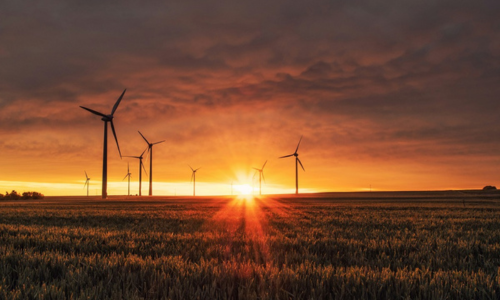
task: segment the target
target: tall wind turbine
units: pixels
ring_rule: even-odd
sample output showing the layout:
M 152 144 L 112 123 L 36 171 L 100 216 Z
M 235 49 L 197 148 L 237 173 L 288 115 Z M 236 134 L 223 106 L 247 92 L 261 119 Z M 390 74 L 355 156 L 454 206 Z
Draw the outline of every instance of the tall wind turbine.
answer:
M 85 187 L 86 185 L 87 187 L 87 198 L 89 195 L 89 183 L 90 179 L 87 174 L 85 170 L 84 173 L 85 171 L 86 181 L 84 185 L 84 189 Z
M 261 181 L 263 178 L 265 182 L 264 173 L 263 175 L 263 170 L 266 164 L 267 164 L 267 159 L 266 161 L 262 167 L 261 169 L 253 168 L 259 172 L 259 195 L 262 195 L 261 182 Z
M 296 194 L 298 194 L 298 165 L 299 163 L 304 171 L 306 171 L 305 170 L 298 156 L 299 155 L 297 151 L 298 151 L 302 137 L 301 135 L 301 137 L 298 144 L 296 149 L 294 153 L 292 154 L 280 157 L 280 158 L 284 158 L 288 157 L 295 156 L 296 162 Z
M 107 198 L 107 146 L 108 142 L 107 135 L 108 123 L 110 123 L 111 127 L 117 146 L 120 155 L 120 159 L 122 157 L 117 138 L 113 123 L 114 114 L 124 95 L 126 91 L 126 88 L 116 102 L 111 112 L 111 114 L 107 115 L 85 107 L 81 106 L 80 107 L 94 114 L 102 117 L 101 120 L 104 121 L 104 135 L 103 158 L 103 164 L 102 187 L 102 198 L 105 199 Z
M 148 145 L 149 152 L 150 158 L 150 165 L 149 184 L 149 196 L 152 196 L 152 188 L 153 166 L 152 162 L 153 158 L 153 150 L 152 146 L 160 143 L 165 142 L 165 140 L 153 143 L 151 143 L 138 131 L 140 135 L 141 135 Z
M 191 181 L 193 181 L 193 196 L 195 196 L 195 189 L 196 175 L 196 171 L 200 169 L 202 167 L 195 169 L 194 169 L 190 166 L 189 166 L 191 169 L 192 170 L 192 174 Z
M 130 181 L 131 175 L 129 167 L 129 163 L 128 162 L 127 175 L 121 180 L 123 180 L 128 177 L 128 196 L 130 196 Z
M 146 170 L 142 161 L 144 153 L 149 149 L 147 147 L 140 156 L 125 156 L 123 157 L 127 157 L 139 159 L 139 196 L 141 196 L 142 188 L 142 169 L 143 168 L 146 174 L 147 176 L 147 174 Z M 141 166 L 142 168 L 141 170 Z

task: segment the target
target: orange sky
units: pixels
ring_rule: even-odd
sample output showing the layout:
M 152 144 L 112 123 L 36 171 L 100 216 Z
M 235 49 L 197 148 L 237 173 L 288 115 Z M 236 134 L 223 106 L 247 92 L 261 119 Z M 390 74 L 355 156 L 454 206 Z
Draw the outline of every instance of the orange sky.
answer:
M 306 5 L 298 1 L 264 1 L 166 4 L 104 3 L 91 1 L 78 5 L 60 1 L 46 2 L 0 3 L 0 115 L 0 190 L 37 190 L 49 195 L 84 194 L 85 169 L 91 178 L 91 193 L 100 193 L 103 125 L 99 118 L 81 109 L 80 104 L 107 114 L 123 90 L 127 91 L 115 115 L 115 126 L 123 155 L 138 155 L 147 147 L 137 130 L 153 141 L 167 140 L 154 147 L 155 194 L 191 194 L 189 165 L 201 168 L 197 175 L 197 194 L 230 194 L 230 184 L 258 186 L 252 167 L 260 168 L 266 160 L 264 193 L 294 192 L 294 158 L 277 159 L 294 151 L 300 136 L 304 135 L 299 151 L 305 170 L 299 173 L 301 190 L 305 192 L 367 190 L 410 190 L 481 188 L 486 185 L 499 185 L 500 150 L 498 117 L 500 93 L 500 7 L 498 2 L 408 1 L 357 2 L 313 1 Z M 138 161 L 120 157 L 110 136 L 109 143 L 109 194 L 126 194 L 127 161 L 131 164 L 133 194 L 137 193 Z M 147 177 L 144 177 L 143 193 L 147 193 Z

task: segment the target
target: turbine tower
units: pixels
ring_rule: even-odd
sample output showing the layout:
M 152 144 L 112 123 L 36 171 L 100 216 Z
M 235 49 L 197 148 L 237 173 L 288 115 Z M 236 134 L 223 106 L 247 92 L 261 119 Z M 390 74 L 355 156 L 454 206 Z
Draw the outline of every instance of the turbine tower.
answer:
M 125 156 L 123 157 L 127 157 L 139 159 L 139 196 L 141 196 L 142 186 L 142 169 L 143 168 L 146 174 L 147 176 L 147 174 L 146 170 L 142 161 L 144 153 L 149 149 L 147 147 L 140 156 Z M 142 168 L 141 170 L 141 166 Z
M 126 88 L 116 102 L 111 112 L 111 114 L 107 115 L 85 107 L 81 106 L 80 107 L 94 114 L 102 117 L 101 120 L 104 121 L 104 135 L 103 158 L 102 193 L 102 199 L 107 199 L 107 156 L 108 158 L 107 147 L 108 141 L 107 137 L 108 123 L 110 123 L 111 127 L 117 146 L 120 155 L 120 159 L 122 157 L 117 138 L 113 123 L 114 114 L 124 95 L 126 91 Z
M 193 196 L 195 196 L 195 189 L 196 175 L 196 171 L 200 169 L 201 168 L 194 169 L 190 166 L 189 165 L 190 169 L 191 167 L 192 173 L 191 181 L 193 181 Z
M 160 143 L 165 142 L 165 140 L 154 143 L 151 143 L 138 131 L 140 135 L 141 135 L 148 145 L 149 152 L 150 158 L 150 165 L 149 184 L 149 196 L 152 196 L 152 188 L 153 166 L 152 162 L 153 158 L 153 150 L 152 146 Z
M 130 182 L 131 174 L 129 168 L 129 164 L 128 162 L 127 174 L 122 180 L 122 181 L 126 178 L 128 177 L 128 196 L 130 196 Z
M 259 172 L 259 195 L 262 195 L 261 182 L 261 181 L 263 178 L 265 182 L 264 173 L 263 175 L 263 170 L 266 164 L 267 164 L 267 159 L 266 161 L 262 167 L 261 169 L 254 168 L 255 170 Z
M 299 155 L 297 151 L 298 151 L 302 137 L 301 135 L 301 137 L 298 144 L 296 149 L 294 153 L 292 154 L 280 157 L 278 158 L 284 158 L 288 157 L 295 156 L 296 161 L 295 165 L 296 167 L 296 194 L 298 194 L 298 165 L 299 163 L 304 171 L 306 171 L 305 170 L 298 156 Z
M 84 189 L 85 187 L 86 185 L 87 187 L 87 198 L 89 195 L 89 183 L 90 179 L 87 174 L 85 170 L 84 173 L 85 171 L 86 181 L 84 185 Z

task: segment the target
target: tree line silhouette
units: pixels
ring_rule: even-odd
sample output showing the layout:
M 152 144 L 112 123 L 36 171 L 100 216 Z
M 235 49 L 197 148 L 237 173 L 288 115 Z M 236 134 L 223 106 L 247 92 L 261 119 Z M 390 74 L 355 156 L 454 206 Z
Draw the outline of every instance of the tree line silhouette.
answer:
M 5 195 L 0 193 L 0 200 L 17 200 L 24 199 L 22 200 L 31 199 L 42 199 L 45 197 L 42 193 L 34 191 L 24 192 L 21 194 L 14 190 L 13 189 L 10 193 L 6 191 Z

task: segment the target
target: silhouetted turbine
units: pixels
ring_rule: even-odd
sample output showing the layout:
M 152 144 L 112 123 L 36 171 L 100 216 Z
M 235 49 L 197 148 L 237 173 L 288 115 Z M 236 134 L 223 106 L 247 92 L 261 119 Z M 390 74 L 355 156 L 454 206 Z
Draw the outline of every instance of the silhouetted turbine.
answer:
M 128 177 L 128 196 L 130 196 L 130 182 L 131 174 L 129 168 L 129 164 L 128 162 L 127 175 L 121 180 L 123 180 Z
M 152 146 L 160 143 L 165 142 L 165 140 L 153 143 L 151 143 L 138 131 L 140 135 L 141 135 L 148 145 L 150 157 L 150 165 L 149 184 L 149 196 L 152 196 L 152 186 L 153 168 L 152 161 L 153 157 Z
M 146 170 L 142 161 L 144 153 L 149 149 L 147 147 L 140 156 L 125 156 L 123 157 L 127 157 L 139 159 L 139 196 L 141 196 L 142 188 L 142 169 L 143 168 L 146 174 L 147 176 L 147 174 Z M 142 168 L 141 170 L 141 166 Z
M 102 187 L 102 197 L 103 199 L 107 198 L 107 139 L 107 131 L 108 125 L 107 127 L 108 121 L 111 125 L 111 128 L 115 139 L 120 156 L 120 158 L 122 157 L 117 138 L 113 123 L 114 114 L 124 95 L 126 91 L 126 88 L 116 102 L 111 112 L 111 114 L 107 115 L 85 107 L 81 106 L 80 107 L 94 114 L 102 117 L 101 120 L 104 121 L 104 135 L 103 158 L 103 164 Z
M 84 189 L 85 187 L 86 185 L 87 187 L 87 196 L 89 196 L 89 183 L 90 179 L 87 174 L 85 170 L 84 173 L 85 171 L 86 181 L 84 185 Z
M 195 169 L 194 169 L 190 166 L 189 165 L 190 169 L 191 167 L 192 173 L 191 181 L 193 181 L 193 196 L 195 196 L 195 187 L 196 171 L 200 169 L 202 167 Z
M 299 155 L 297 151 L 298 151 L 302 137 L 301 135 L 301 137 L 298 144 L 296 149 L 294 153 L 292 154 L 280 157 L 280 158 L 284 158 L 288 157 L 295 156 L 296 160 L 296 194 L 298 194 L 298 165 L 299 163 L 304 171 L 306 171 L 305 170 L 298 156 Z
M 263 170 L 266 164 L 267 164 L 267 159 L 266 161 L 262 167 L 261 169 L 253 168 L 259 172 L 259 194 L 262 195 L 261 185 L 261 181 L 263 178 L 265 182 L 264 173 L 263 175 Z

